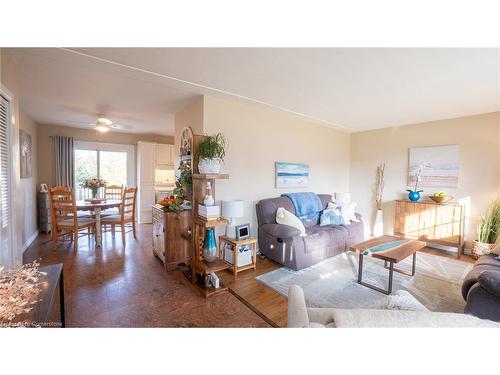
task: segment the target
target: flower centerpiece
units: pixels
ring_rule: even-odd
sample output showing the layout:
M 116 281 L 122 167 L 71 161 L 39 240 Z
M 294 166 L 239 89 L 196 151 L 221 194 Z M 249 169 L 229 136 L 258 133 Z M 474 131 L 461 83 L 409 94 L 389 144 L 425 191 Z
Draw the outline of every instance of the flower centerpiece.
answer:
M 421 180 L 421 174 L 423 170 L 427 165 L 428 164 L 420 164 L 415 174 L 415 186 L 414 190 L 409 189 L 405 190 L 409 193 L 408 196 L 409 200 L 413 202 L 415 202 L 419 200 L 421 196 L 420 197 L 420 193 L 424 191 L 422 190 L 418 190 L 418 184 Z
M 97 200 L 97 196 L 99 188 L 104 187 L 105 187 L 106 183 L 103 179 L 94 178 L 92 179 L 86 179 L 83 183 L 81 187 L 90 189 L 92 193 L 92 198 Z

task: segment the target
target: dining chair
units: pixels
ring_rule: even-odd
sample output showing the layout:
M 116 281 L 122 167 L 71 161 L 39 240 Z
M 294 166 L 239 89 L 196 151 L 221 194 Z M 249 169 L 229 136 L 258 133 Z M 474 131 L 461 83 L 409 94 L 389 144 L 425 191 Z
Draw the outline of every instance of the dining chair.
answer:
M 122 198 L 124 186 L 122 185 L 106 185 L 104 188 L 104 198 L 107 199 L 112 199 L 121 200 Z M 120 213 L 119 208 L 112 208 L 114 209 L 109 209 L 105 211 L 105 212 L 101 214 L 101 217 L 107 217 L 113 215 L 119 215 Z
M 123 192 L 122 198 L 122 202 L 119 214 L 115 215 L 112 215 L 102 218 L 101 225 L 107 226 L 111 226 L 111 231 L 114 238 L 115 231 L 115 227 L 118 226 L 120 227 L 122 235 L 122 241 L 125 246 L 126 242 L 125 235 L 132 231 L 135 239 L 137 239 L 136 235 L 135 212 L 136 204 L 137 188 L 125 188 Z M 131 228 L 131 229 L 126 232 L 126 228 Z
M 95 219 L 79 217 L 76 207 L 76 203 L 74 191 L 70 188 L 65 186 L 57 186 L 49 189 L 49 193 L 51 208 L 52 226 L 51 237 L 54 244 L 54 248 L 56 248 L 60 237 L 62 237 L 61 241 L 72 241 L 75 252 L 78 248 L 78 238 L 85 235 L 90 236 L 91 229 L 95 229 Z M 80 230 L 87 229 L 87 233 L 80 234 Z
M 104 198 L 107 199 L 117 199 L 121 200 L 122 199 L 123 189 L 123 185 L 106 185 L 104 189 Z

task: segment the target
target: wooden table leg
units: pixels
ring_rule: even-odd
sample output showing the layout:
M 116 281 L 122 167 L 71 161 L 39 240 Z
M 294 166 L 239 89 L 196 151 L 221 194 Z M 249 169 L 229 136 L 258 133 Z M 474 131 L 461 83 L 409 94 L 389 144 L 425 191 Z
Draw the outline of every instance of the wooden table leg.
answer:
M 60 311 L 61 327 L 65 329 L 65 311 L 64 292 L 64 282 L 63 269 L 62 267 L 59 282 L 60 283 L 59 287 L 60 295 Z
M 96 207 L 94 211 L 95 216 L 96 220 L 96 231 L 95 235 L 96 237 L 95 242 L 96 240 L 96 246 L 99 247 L 102 245 L 101 226 L 101 218 L 100 213 L 101 215 L 101 209 L 100 207 Z

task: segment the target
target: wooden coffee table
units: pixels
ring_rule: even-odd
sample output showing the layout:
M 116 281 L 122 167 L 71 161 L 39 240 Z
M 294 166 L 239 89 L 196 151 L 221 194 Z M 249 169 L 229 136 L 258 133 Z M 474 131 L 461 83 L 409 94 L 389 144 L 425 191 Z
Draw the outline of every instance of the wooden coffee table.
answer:
M 372 289 L 388 295 L 392 293 L 393 275 L 394 271 L 410 276 L 414 276 L 416 268 L 416 252 L 426 246 L 426 243 L 422 241 L 407 239 L 401 237 L 389 236 L 382 236 L 371 239 L 350 247 L 350 250 L 359 254 L 358 271 L 358 283 Z M 362 281 L 363 265 L 363 256 L 370 256 L 379 259 L 384 260 L 384 267 L 389 269 L 388 289 L 386 290 Z M 411 255 L 413 255 L 412 269 L 411 272 L 404 270 L 394 268 L 394 264 L 400 262 Z M 386 266 L 389 262 L 389 267 Z

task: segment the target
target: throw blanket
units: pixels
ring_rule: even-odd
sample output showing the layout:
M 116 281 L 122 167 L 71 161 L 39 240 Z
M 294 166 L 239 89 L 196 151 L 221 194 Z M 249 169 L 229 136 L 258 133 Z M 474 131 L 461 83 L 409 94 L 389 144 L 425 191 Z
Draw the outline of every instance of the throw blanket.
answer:
M 323 209 L 323 207 L 320 199 L 315 193 L 309 192 L 302 192 L 298 193 L 287 193 L 280 195 L 286 197 L 292 200 L 294 205 L 297 217 L 302 221 L 317 220 L 319 214 Z

